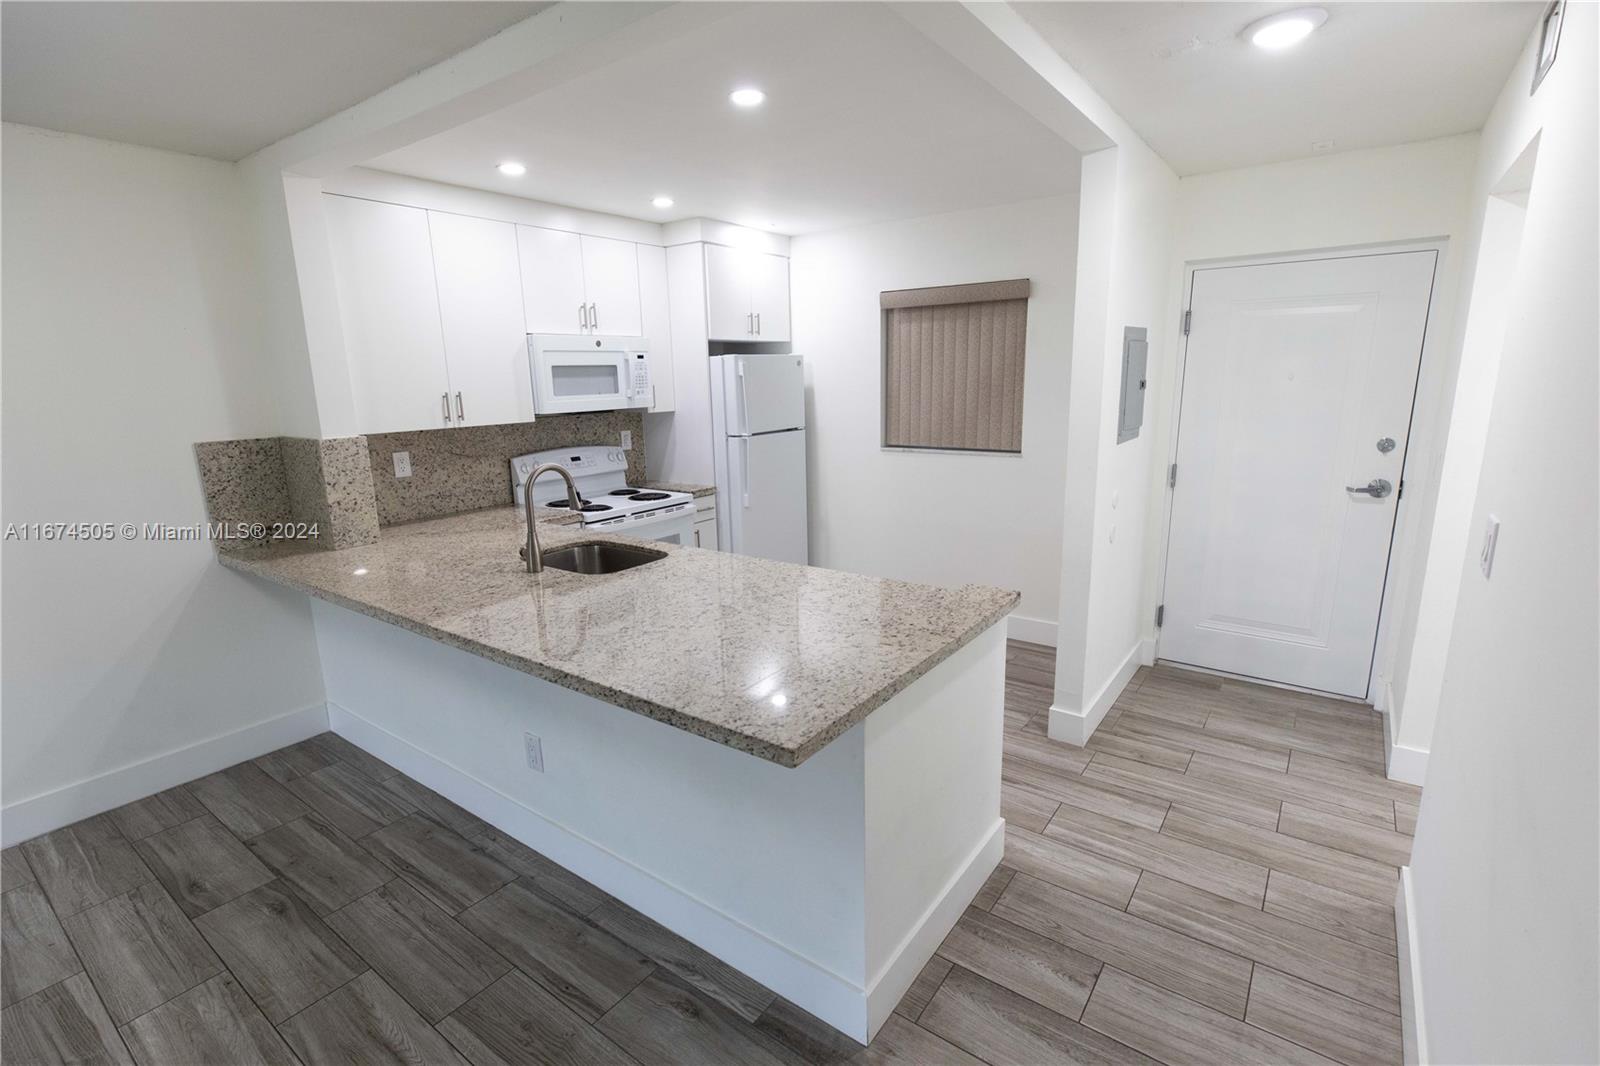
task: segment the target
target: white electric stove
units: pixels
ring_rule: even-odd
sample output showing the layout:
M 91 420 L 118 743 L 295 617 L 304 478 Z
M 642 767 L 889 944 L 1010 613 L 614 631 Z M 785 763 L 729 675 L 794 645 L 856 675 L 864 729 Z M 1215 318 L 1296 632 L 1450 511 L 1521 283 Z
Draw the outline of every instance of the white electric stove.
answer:
M 627 485 L 627 454 L 619 449 L 605 446 L 581 446 L 568 449 L 543 451 L 516 457 L 510 463 L 515 505 L 523 506 L 523 484 L 531 469 L 545 463 L 556 463 L 566 468 L 572 476 L 582 504 L 579 515 L 586 528 L 679 544 L 692 544 L 695 504 L 691 494 L 631 487 Z M 535 507 L 558 511 L 570 510 L 565 481 L 553 472 L 542 475 L 533 489 Z

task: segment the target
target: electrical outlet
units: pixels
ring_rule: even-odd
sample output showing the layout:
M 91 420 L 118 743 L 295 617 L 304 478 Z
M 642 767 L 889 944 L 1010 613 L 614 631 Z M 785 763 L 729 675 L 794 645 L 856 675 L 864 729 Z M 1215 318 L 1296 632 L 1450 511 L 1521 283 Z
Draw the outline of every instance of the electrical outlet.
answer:
M 621 449 L 625 451 L 631 450 L 632 444 L 632 438 L 631 431 L 623 430 L 621 433 Z
M 1480 567 L 1483 574 L 1486 579 L 1491 576 L 1500 523 L 1499 519 L 1491 513 L 1487 518 L 1483 542 L 1480 554 Z
M 529 769 L 539 772 L 544 772 L 544 763 L 542 751 L 542 743 L 539 737 L 529 733 L 524 733 L 524 740 L 526 761 Z
M 411 458 L 408 451 L 399 451 L 392 453 L 392 457 L 395 477 L 400 478 L 407 478 L 412 476 Z

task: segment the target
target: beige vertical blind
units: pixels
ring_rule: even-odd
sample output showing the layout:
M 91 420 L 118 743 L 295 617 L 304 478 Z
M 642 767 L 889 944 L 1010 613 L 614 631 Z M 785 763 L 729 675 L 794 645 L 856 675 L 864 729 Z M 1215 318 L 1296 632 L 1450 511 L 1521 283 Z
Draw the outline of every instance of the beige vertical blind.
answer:
M 883 315 L 883 442 L 890 447 L 1020 452 L 1027 301 L 1032 287 L 1028 278 L 993 282 L 882 292 L 879 297 Z

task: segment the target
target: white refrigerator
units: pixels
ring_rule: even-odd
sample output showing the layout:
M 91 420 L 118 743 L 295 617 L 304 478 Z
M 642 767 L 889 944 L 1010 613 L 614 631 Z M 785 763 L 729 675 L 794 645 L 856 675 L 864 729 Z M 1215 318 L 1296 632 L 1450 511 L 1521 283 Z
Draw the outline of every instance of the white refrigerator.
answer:
M 713 455 L 717 493 L 719 546 L 735 553 L 801 564 L 808 563 L 807 480 L 803 359 L 796 354 L 727 354 L 711 358 Z

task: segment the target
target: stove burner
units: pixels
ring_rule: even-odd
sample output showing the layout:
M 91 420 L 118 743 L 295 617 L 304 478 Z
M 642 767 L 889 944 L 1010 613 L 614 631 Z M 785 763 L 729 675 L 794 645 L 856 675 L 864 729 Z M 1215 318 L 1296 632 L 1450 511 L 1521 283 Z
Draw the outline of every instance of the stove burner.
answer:
M 556 499 L 546 503 L 545 506 L 553 508 L 567 508 L 571 505 L 567 499 Z M 588 505 L 589 501 L 580 497 L 580 504 Z M 588 509 L 586 506 L 581 509 Z
M 669 493 L 663 492 L 638 492 L 631 497 L 635 502 L 642 501 L 650 501 L 664 499 L 668 498 Z
M 612 509 L 611 505 L 595 503 L 586 503 L 579 509 L 583 512 L 587 513 L 604 512 Z
M 632 497 L 641 492 L 641 490 L 630 488 L 615 489 L 608 493 L 609 496 Z

